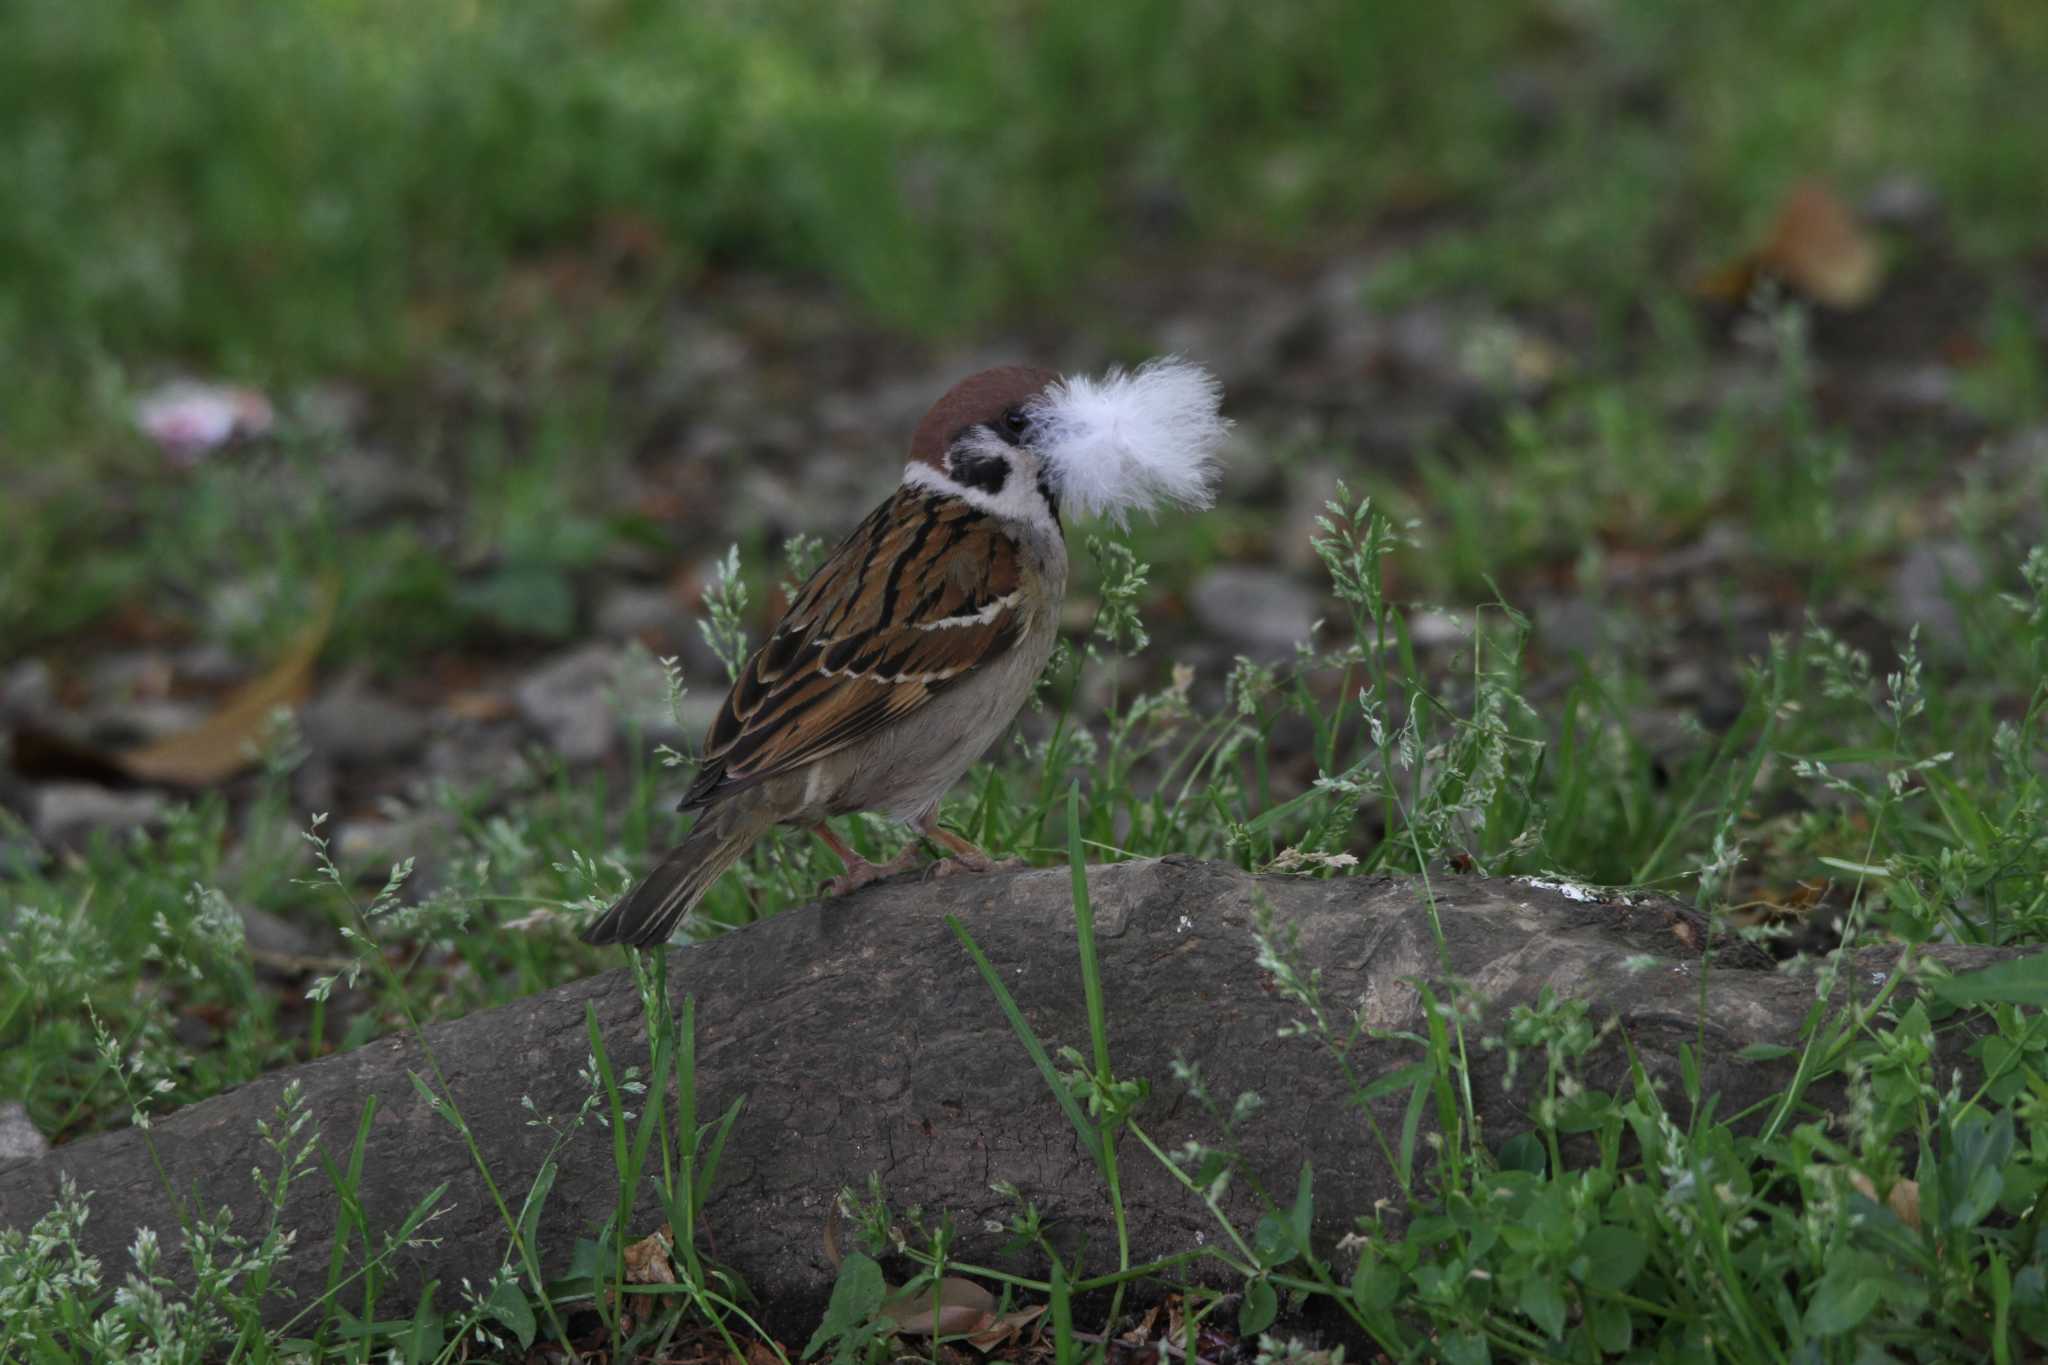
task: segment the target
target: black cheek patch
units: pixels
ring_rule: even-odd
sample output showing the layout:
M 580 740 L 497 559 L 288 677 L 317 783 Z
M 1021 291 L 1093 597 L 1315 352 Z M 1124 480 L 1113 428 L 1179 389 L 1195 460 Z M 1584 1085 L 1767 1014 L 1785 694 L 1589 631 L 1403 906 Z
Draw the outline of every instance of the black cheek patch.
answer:
M 1047 473 L 1041 468 L 1037 480 L 1037 489 L 1056 527 L 1062 526 L 1059 510 L 1059 502 Z
M 949 462 L 949 474 L 960 485 L 992 495 L 999 494 L 1005 485 L 1010 471 L 1010 461 L 1004 456 L 967 452 L 953 454 Z

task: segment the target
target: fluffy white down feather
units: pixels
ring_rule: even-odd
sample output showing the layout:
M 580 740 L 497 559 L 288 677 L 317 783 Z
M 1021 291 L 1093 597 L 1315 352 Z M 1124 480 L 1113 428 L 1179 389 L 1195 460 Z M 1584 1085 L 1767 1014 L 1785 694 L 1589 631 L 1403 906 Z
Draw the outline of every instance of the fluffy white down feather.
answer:
M 1032 417 L 1041 425 L 1032 442 L 1051 473 L 1067 511 L 1078 516 L 1104 516 L 1122 527 L 1132 511 L 1153 509 L 1164 501 L 1201 509 L 1212 504 L 1219 447 L 1231 424 L 1219 414 L 1222 387 L 1204 368 L 1175 356 L 1148 361 L 1134 372 L 1113 370 L 1100 381 L 1082 376 L 1064 378 L 1033 404 Z

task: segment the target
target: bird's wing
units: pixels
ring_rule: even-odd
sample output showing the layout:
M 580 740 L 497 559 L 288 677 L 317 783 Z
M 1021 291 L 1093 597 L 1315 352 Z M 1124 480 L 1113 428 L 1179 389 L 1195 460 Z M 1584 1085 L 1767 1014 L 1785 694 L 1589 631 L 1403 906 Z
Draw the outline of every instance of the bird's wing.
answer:
M 1025 574 L 1017 545 L 991 518 L 958 499 L 904 488 L 880 507 L 813 573 L 770 638 L 748 660 L 705 738 L 703 766 L 680 808 L 701 807 L 715 796 L 794 769 L 832 754 L 917 711 L 938 693 L 1009 649 L 1023 629 L 1026 608 L 1020 597 Z

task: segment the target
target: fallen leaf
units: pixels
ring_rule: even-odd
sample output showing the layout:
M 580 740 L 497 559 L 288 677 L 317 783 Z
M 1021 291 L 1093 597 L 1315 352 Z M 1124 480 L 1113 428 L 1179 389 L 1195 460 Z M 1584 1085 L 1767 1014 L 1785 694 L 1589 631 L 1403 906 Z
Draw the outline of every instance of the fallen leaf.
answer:
M 176 786 L 201 787 L 212 785 L 248 767 L 255 759 L 255 749 L 277 708 L 297 704 L 309 693 L 315 663 L 331 629 L 337 592 L 334 581 L 323 583 L 313 616 L 269 670 L 237 688 L 205 722 L 155 742 L 109 756 L 115 765 L 134 779 Z
M 483 691 L 464 691 L 445 697 L 441 708 L 447 713 L 461 719 L 479 722 L 491 722 L 507 718 L 515 713 L 516 707 L 510 699 L 498 693 Z
M 900 1291 L 885 1299 L 879 1312 L 894 1323 L 897 1331 L 909 1336 L 952 1335 L 984 1331 L 995 1321 L 996 1299 L 982 1286 L 958 1276 L 945 1276 L 937 1284 L 936 1306 L 931 1286 L 922 1287 L 914 1292 Z
M 1046 1312 L 1047 1306 L 1042 1304 L 1030 1308 L 1013 1311 L 996 1319 L 994 1325 L 968 1336 L 966 1340 L 979 1350 L 986 1352 L 1008 1345 L 1017 1339 L 1023 1328 L 1038 1320 Z
M 663 1229 L 627 1246 L 623 1253 L 626 1283 L 638 1284 L 676 1284 L 677 1280 L 670 1255 L 671 1246 L 666 1225 Z
M 1877 246 L 1838 197 L 1818 182 L 1805 182 L 1795 187 L 1782 205 L 1762 257 L 1765 267 L 1818 302 L 1845 309 L 1858 307 L 1873 297 L 1879 284 L 1881 263 Z
M 1722 302 L 1739 303 L 1747 297 L 1761 275 L 1773 278 L 1815 302 L 1843 310 L 1858 308 L 1874 297 L 1881 282 L 1882 262 L 1878 246 L 1839 197 L 1823 183 L 1809 180 L 1794 186 L 1781 203 L 1762 245 L 1703 275 L 1692 285 L 1695 294 Z
M 1902 1177 L 1894 1182 L 1885 1202 L 1899 1219 L 1909 1227 L 1918 1230 L 1921 1226 L 1920 1195 L 1917 1181 Z M 1877 1199 L 1874 1183 L 1862 1171 L 1852 1171 L 1849 1178 L 1852 1186 L 1874 1203 Z

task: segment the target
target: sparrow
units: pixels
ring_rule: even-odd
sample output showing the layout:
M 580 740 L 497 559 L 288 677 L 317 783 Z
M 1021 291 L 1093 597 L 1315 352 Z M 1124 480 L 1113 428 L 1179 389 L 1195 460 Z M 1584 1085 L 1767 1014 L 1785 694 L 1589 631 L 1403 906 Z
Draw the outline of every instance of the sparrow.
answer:
M 665 942 L 719 876 L 773 826 L 814 831 L 846 867 L 825 889 L 835 896 L 908 868 L 920 852 L 916 837 L 889 863 L 871 864 L 831 831 L 829 818 L 862 811 L 884 811 L 953 853 L 938 871 L 988 871 L 990 856 L 936 822 L 941 797 L 1013 722 L 1051 656 L 1069 572 L 1061 515 L 1106 516 L 1122 526 L 1131 512 L 1170 503 L 1197 509 L 1210 505 L 1219 446 L 1230 424 L 1219 415 L 1220 387 L 1206 371 L 1176 357 L 1096 380 L 1017 365 L 985 370 L 959 382 L 917 423 L 899 487 L 823 560 L 737 676 L 703 743 L 701 766 L 678 808 L 699 814 L 682 843 L 580 936 L 588 943 L 651 946 Z

